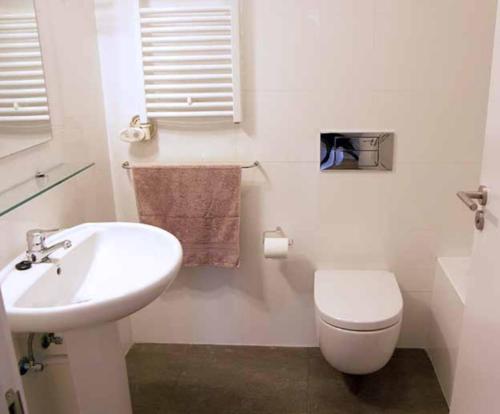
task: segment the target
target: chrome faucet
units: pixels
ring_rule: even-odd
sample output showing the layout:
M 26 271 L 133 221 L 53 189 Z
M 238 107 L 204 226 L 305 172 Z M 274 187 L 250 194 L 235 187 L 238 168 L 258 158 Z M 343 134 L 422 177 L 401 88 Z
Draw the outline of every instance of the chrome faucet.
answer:
M 27 238 L 27 252 L 26 252 L 28 261 L 35 263 L 41 263 L 49 261 L 49 255 L 62 248 L 67 249 L 73 245 L 70 240 L 66 240 L 47 247 L 45 243 L 47 235 L 60 231 L 57 229 L 48 230 L 34 229 L 28 231 L 26 236 Z

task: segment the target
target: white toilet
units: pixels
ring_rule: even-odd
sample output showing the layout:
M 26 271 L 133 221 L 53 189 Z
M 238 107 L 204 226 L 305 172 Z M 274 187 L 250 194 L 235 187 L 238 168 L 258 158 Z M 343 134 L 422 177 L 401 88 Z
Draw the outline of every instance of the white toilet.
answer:
M 401 293 L 394 274 L 386 271 L 359 271 L 323 270 L 315 272 L 314 289 L 317 329 L 321 351 L 326 360 L 336 369 L 347 374 L 369 374 L 382 368 L 390 359 L 395 349 L 401 327 L 403 303 Z

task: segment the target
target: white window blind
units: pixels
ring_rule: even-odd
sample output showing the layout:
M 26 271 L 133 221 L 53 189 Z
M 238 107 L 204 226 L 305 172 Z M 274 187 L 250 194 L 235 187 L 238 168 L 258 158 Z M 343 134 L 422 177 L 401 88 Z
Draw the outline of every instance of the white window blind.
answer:
M 177 7 L 181 2 L 169 2 L 169 7 L 161 8 L 140 8 L 142 50 L 147 116 L 151 118 L 204 118 L 208 117 L 231 118 L 236 123 L 241 122 L 240 95 L 239 40 L 239 5 L 237 0 L 221 3 L 208 3 L 202 7 Z
M 48 103 L 44 78 L 36 20 L 34 14 L 0 14 L 0 122 L 39 121 L 49 121 Z

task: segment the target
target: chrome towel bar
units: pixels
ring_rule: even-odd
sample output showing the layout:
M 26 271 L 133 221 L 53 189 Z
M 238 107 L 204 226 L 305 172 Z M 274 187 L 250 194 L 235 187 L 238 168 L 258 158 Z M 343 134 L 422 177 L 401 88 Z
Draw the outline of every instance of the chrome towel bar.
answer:
M 255 162 L 249 165 L 244 165 L 240 167 L 243 169 L 247 169 L 256 167 L 260 166 L 260 162 L 259 161 L 255 161 Z M 130 161 L 126 161 L 121 164 L 123 169 L 130 170 L 134 168 L 129 162 Z

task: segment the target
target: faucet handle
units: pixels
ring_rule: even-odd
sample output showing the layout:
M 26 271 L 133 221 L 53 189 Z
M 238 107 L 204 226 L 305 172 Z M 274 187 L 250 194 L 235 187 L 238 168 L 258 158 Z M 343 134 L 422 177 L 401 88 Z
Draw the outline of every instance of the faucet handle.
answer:
M 43 248 L 44 246 L 45 238 L 49 235 L 57 232 L 61 229 L 46 229 L 48 230 L 40 229 L 32 229 L 27 232 L 26 237 L 27 238 L 28 250 L 31 251 Z

